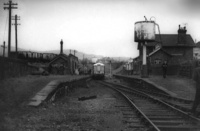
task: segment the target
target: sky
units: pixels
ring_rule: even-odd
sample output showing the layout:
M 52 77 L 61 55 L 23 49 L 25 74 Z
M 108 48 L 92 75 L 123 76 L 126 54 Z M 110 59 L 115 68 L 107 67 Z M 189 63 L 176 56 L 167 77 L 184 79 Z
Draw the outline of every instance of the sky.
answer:
M 74 49 L 81 52 L 112 57 L 131 57 L 133 58 L 138 56 L 137 44 L 134 40 L 134 26 L 136 21 L 144 21 L 144 15 L 149 21 L 151 17 L 160 27 L 161 34 L 177 34 L 178 25 L 186 26 L 187 30 L 187 34 L 191 35 L 194 41 L 200 41 L 200 0 L 123 0 L 12 0 L 13 3 L 18 3 L 18 9 L 13 9 L 12 12 L 13 17 L 16 14 L 20 16 L 18 31 L 18 47 L 29 51 L 39 51 L 60 50 L 60 40 L 62 39 L 64 43 L 64 49 Z M 8 3 L 8 0 L 0 0 L 0 45 L 2 45 L 4 41 L 8 42 L 8 10 L 4 10 L 3 7 L 5 7 L 4 3 Z M 15 48 L 15 31 L 14 26 L 12 26 L 11 45 Z M 2 55 L 2 47 L 0 50 L 0 55 Z M 158 33 L 157 28 L 155 33 Z

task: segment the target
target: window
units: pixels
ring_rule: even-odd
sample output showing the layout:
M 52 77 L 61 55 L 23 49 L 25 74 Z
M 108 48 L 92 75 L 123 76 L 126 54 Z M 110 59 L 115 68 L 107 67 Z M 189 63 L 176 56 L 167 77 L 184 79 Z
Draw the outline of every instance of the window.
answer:
M 154 62 L 156 64 L 161 64 L 161 60 L 159 59 L 155 59 Z

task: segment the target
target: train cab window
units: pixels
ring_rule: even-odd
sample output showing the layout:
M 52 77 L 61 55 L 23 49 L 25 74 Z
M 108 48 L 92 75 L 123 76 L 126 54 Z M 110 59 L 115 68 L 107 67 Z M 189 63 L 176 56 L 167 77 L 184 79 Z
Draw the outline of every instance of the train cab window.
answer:
M 97 71 L 100 71 L 100 67 L 101 68 L 99 64 L 97 67 Z

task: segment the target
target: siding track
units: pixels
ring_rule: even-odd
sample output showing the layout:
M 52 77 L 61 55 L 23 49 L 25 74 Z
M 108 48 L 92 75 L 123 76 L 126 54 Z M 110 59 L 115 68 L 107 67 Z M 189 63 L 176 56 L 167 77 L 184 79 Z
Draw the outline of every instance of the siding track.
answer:
M 132 90 L 132 89 L 145 93 L 163 101 L 177 108 L 186 112 L 189 112 L 192 106 L 193 102 L 192 100 L 183 99 L 183 98 L 174 97 L 162 92 L 163 91 L 152 89 L 150 89 L 143 86 L 142 84 L 137 83 L 136 82 L 134 86 L 119 84 L 115 83 L 111 83 L 114 84 L 116 86 L 122 87 L 126 89 Z M 200 118 L 200 107 L 197 108 L 197 113 Z M 106 82 L 109 83 L 111 82 Z
M 171 105 L 159 98 L 148 94 L 138 90 L 125 88 L 122 86 L 117 86 L 113 84 L 109 83 L 101 82 L 97 82 L 100 83 L 117 91 L 121 93 L 132 105 L 141 115 L 144 120 L 151 126 L 150 130 L 174 131 L 199 131 L 200 129 L 200 119 L 197 118 L 189 115 L 185 112 Z

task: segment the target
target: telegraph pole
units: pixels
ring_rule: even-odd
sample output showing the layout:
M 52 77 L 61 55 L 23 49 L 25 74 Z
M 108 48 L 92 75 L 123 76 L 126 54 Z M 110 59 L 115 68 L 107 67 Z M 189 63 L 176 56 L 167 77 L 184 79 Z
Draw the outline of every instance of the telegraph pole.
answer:
M 83 69 L 85 75 L 85 65 L 84 54 L 83 55 Z
M 112 70 L 111 63 L 111 59 L 110 61 L 110 77 L 112 77 Z
M 18 51 L 18 46 L 17 33 L 17 26 L 21 24 L 18 24 L 17 21 L 20 20 L 20 17 L 16 15 L 15 15 L 13 19 L 11 20 L 15 20 L 15 23 L 11 25 L 15 25 L 15 39 L 16 47 L 15 45 L 16 49 L 16 55 Z
M 5 57 L 5 50 L 6 46 L 5 45 L 5 41 L 2 43 L 4 44 L 0 46 L 3 48 L 3 57 Z
M 7 9 L 9 10 L 9 23 L 8 28 L 9 26 L 8 35 L 8 57 L 10 57 L 11 45 L 11 15 L 12 9 L 16 9 L 18 8 L 13 6 L 15 5 L 19 5 L 17 3 L 13 3 L 11 2 L 13 1 L 9 0 L 9 3 L 4 3 L 4 5 L 8 5 L 8 7 L 4 7 L 4 10 Z
M 75 57 L 76 50 L 74 50 L 74 55 Z

